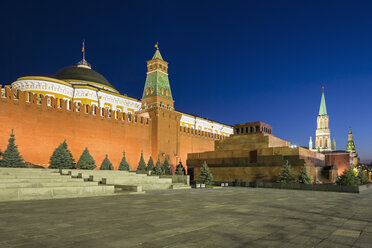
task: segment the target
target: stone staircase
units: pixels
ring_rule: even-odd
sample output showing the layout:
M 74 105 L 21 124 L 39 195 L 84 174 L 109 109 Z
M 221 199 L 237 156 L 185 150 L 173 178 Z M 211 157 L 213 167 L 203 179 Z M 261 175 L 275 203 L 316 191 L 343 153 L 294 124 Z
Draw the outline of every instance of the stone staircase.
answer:
M 191 189 L 191 186 L 183 183 L 172 183 L 171 188 L 172 189 Z
M 104 185 L 113 185 L 117 191 L 121 190 L 139 192 L 152 190 L 171 189 L 179 189 L 192 188 L 186 183 L 179 183 L 178 181 L 174 181 L 171 177 L 167 178 L 161 178 L 158 176 L 149 176 L 145 174 L 136 174 L 135 172 L 121 171 L 113 170 L 115 171 L 87 170 L 62 170 L 61 173 L 66 175 L 70 175 L 73 177 L 82 178 L 88 181 L 98 182 Z
M 0 168 L 0 201 L 30 200 L 45 199 L 65 198 L 86 197 L 93 196 L 110 195 L 114 194 L 115 186 L 106 185 L 102 185 L 97 182 L 86 182 L 81 178 L 73 178 L 61 175 L 58 170 L 46 169 L 20 168 Z
M 149 176 L 145 174 L 136 174 L 135 172 L 121 171 L 80 170 L 67 170 L 25 168 L 4 168 L 0 167 L 0 201 L 28 200 L 43 199 L 70 198 L 109 195 L 116 193 L 144 193 L 149 190 L 178 189 L 189 189 L 189 176 Z

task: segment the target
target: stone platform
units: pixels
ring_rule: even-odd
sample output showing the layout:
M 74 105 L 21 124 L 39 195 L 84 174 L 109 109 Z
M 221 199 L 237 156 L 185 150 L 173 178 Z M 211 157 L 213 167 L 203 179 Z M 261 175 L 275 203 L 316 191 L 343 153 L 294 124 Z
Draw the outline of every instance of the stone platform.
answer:
M 137 174 L 133 172 L 123 171 L 79 170 L 31 169 L 33 168 L 0 168 L 0 201 L 29 200 L 82 197 L 105 195 L 117 193 L 145 193 L 145 190 L 174 189 L 189 189 L 189 176 L 179 176 L 175 175 L 162 178 L 158 176 L 149 176 L 145 174 Z
M 252 188 L 229 187 L 217 189 L 193 189 L 178 191 L 163 190 L 151 191 L 144 195 L 121 195 L 87 198 L 8 202 L 0 202 L 0 247 L 21 247 L 25 248 L 40 247 L 56 248 L 77 247 L 121 247 L 149 247 L 153 248 L 164 247 L 170 248 L 217 247 L 298 247 L 302 248 L 313 247 L 371 247 L 372 239 L 372 192 L 368 191 L 357 194 Z
M 70 175 L 74 177 L 83 178 L 86 180 L 91 181 L 102 183 L 102 185 L 113 185 L 117 188 L 132 188 L 137 187 L 136 192 L 146 191 L 150 190 L 173 189 L 184 189 L 191 188 L 189 184 L 189 176 L 181 176 L 183 180 L 176 175 L 168 176 L 159 176 L 153 175 L 149 176 L 145 174 L 136 174 L 136 172 L 121 171 L 115 170 L 69 170 L 65 169 L 60 172 L 66 175 Z
M 24 168 L 0 168 L 0 201 L 32 200 L 45 199 L 84 197 L 106 195 L 113 195 L 115 190 L 114 186 L 104 185 L 100 185 L 96 182 L 86 182 L 82 179 L 74 178 L 67 176 L 63 176 L 56 170 Z

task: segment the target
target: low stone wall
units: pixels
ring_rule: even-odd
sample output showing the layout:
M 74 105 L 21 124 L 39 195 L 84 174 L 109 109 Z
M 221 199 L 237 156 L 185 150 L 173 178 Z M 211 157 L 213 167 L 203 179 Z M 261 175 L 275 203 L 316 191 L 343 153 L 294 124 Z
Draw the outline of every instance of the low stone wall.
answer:
M 282 171 L 283 167 L 282 165 L 272 166 L 268 166 L 255 164 L 251 164 L 240 166 L 229 166 L 208 164 L 209 169 L 212 175 L 214 181 L 227 182 L 233 182 L 237 179 L 241 179 L 244 181 L 248 181 L 252 182 L 256 180 L 260 180 L 264 181 L 273 182 L 277 181 L 279 175 Z M 317 168 L 313 166 L 307 166 L 308 173 L 314 182 L 316 182 Z M 303 167 L 302 165 L 298 166 L 292 166 L 292 173 L 297 177 L 300 173 Z M 201 168 L 194 168 L 194 180 L 197 181 Z
M 190 176 L 188 175 L 161 175 L 158 177 L 163 178 L 170 178 L 172 179 L 172 183 L 183 183 L 189 186 L 190 184 Z
M 294 184 L 296 183 L 290 184 L 279 183 L 267 182 L 258 181 L 254 182 L 249 182 L 240 180 L 236 180 L 234 184 L 236 186 L 247 187 L 270 188 L 282 189 L 303 190 L 325 191 L 336 192 L 355 193 L 359 193 L 363 191 L 368 189 L 372 189 L 372 184 L 361 185 L 357 186 L 347 186 L 332 184 Z

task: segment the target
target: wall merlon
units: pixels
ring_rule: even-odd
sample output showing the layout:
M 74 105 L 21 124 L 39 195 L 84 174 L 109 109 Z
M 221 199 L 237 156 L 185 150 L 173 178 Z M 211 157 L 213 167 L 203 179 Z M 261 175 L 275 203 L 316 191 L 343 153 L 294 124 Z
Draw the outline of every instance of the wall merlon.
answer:
M 215 134 L 213 133 L 200 130 L 197 130 L 192 128 L 181 126 L 180 127 L 180 131 L 181 135 L 190 135 L 203 137 L 215 139 L 219 139 L 220 140 L 225 138 L 224 136 L 219 134 Z
M 105 108 L 101 108 L 94 105 L 87 104 L 83 104 L 79 102 L 73 102 L 68 100 L 56 98 L 49 96 L 39 95 L 29 92 L 21 92 L 23 91 L 13 89 L 7 86 L 3 87 L 0 84 L 0 91 L 5 90 L 5 94 L 1 93 L 1 101 L 5 103 L 10 103 L 18 105 L 24 105 L 50 111 L 57 111 L 68 112 L 84 116 L 92 116 L 96 118 L 99 117 L 102 119 L 125 122 L 130 123 L 148 126 L 151 122 L 150 118 L 125 113 L 114 110 L 108 110 Z

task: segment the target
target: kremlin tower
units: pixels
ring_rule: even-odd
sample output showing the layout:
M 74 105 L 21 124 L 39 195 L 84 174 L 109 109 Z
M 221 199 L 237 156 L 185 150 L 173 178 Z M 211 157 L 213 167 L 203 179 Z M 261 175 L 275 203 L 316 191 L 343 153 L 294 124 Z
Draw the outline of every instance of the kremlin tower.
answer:
M 334 139 L 333 142 L 333 147 L 331 144 L 331 140 L 329 124 L 329 117 L 327 113 L 325 98 L 324 91 L 324 87 L 323 85 L 322 90 L 321 102 L 320 104 L 319 113 L 317 119 L 317 126 L 316 133 L 315 146 L 313 149 L 313 142 L 311 137 L 310 136 L 309 145 L 309 150 L 317 151 L 321 152 L 326 151 L 331 151 L 336 149 L 336 143 Z
M 147 62 L 147 75 L 144 89 L 142 99 L 143 106 L 145 109 L 157 106 L 160 107 L 164 107 L 168 109 L 173 110 L 174 106 L 174 102 L 172 96 L 168 76 L 168 62 L 164 61 L 160 53 L 159 48 L 157 43 L 156 46 L 156 51 L 152 59 Z
M 358 156 L 356 152 L 355 145 L 353 140 L 353 136 L 351 128 L 350 129 L 348 136 L 348 140 L 345 152 L 350 152 L 351 157 L 352 161 L 352 163 L 354 166 L 359 164 L 359 160 Z

